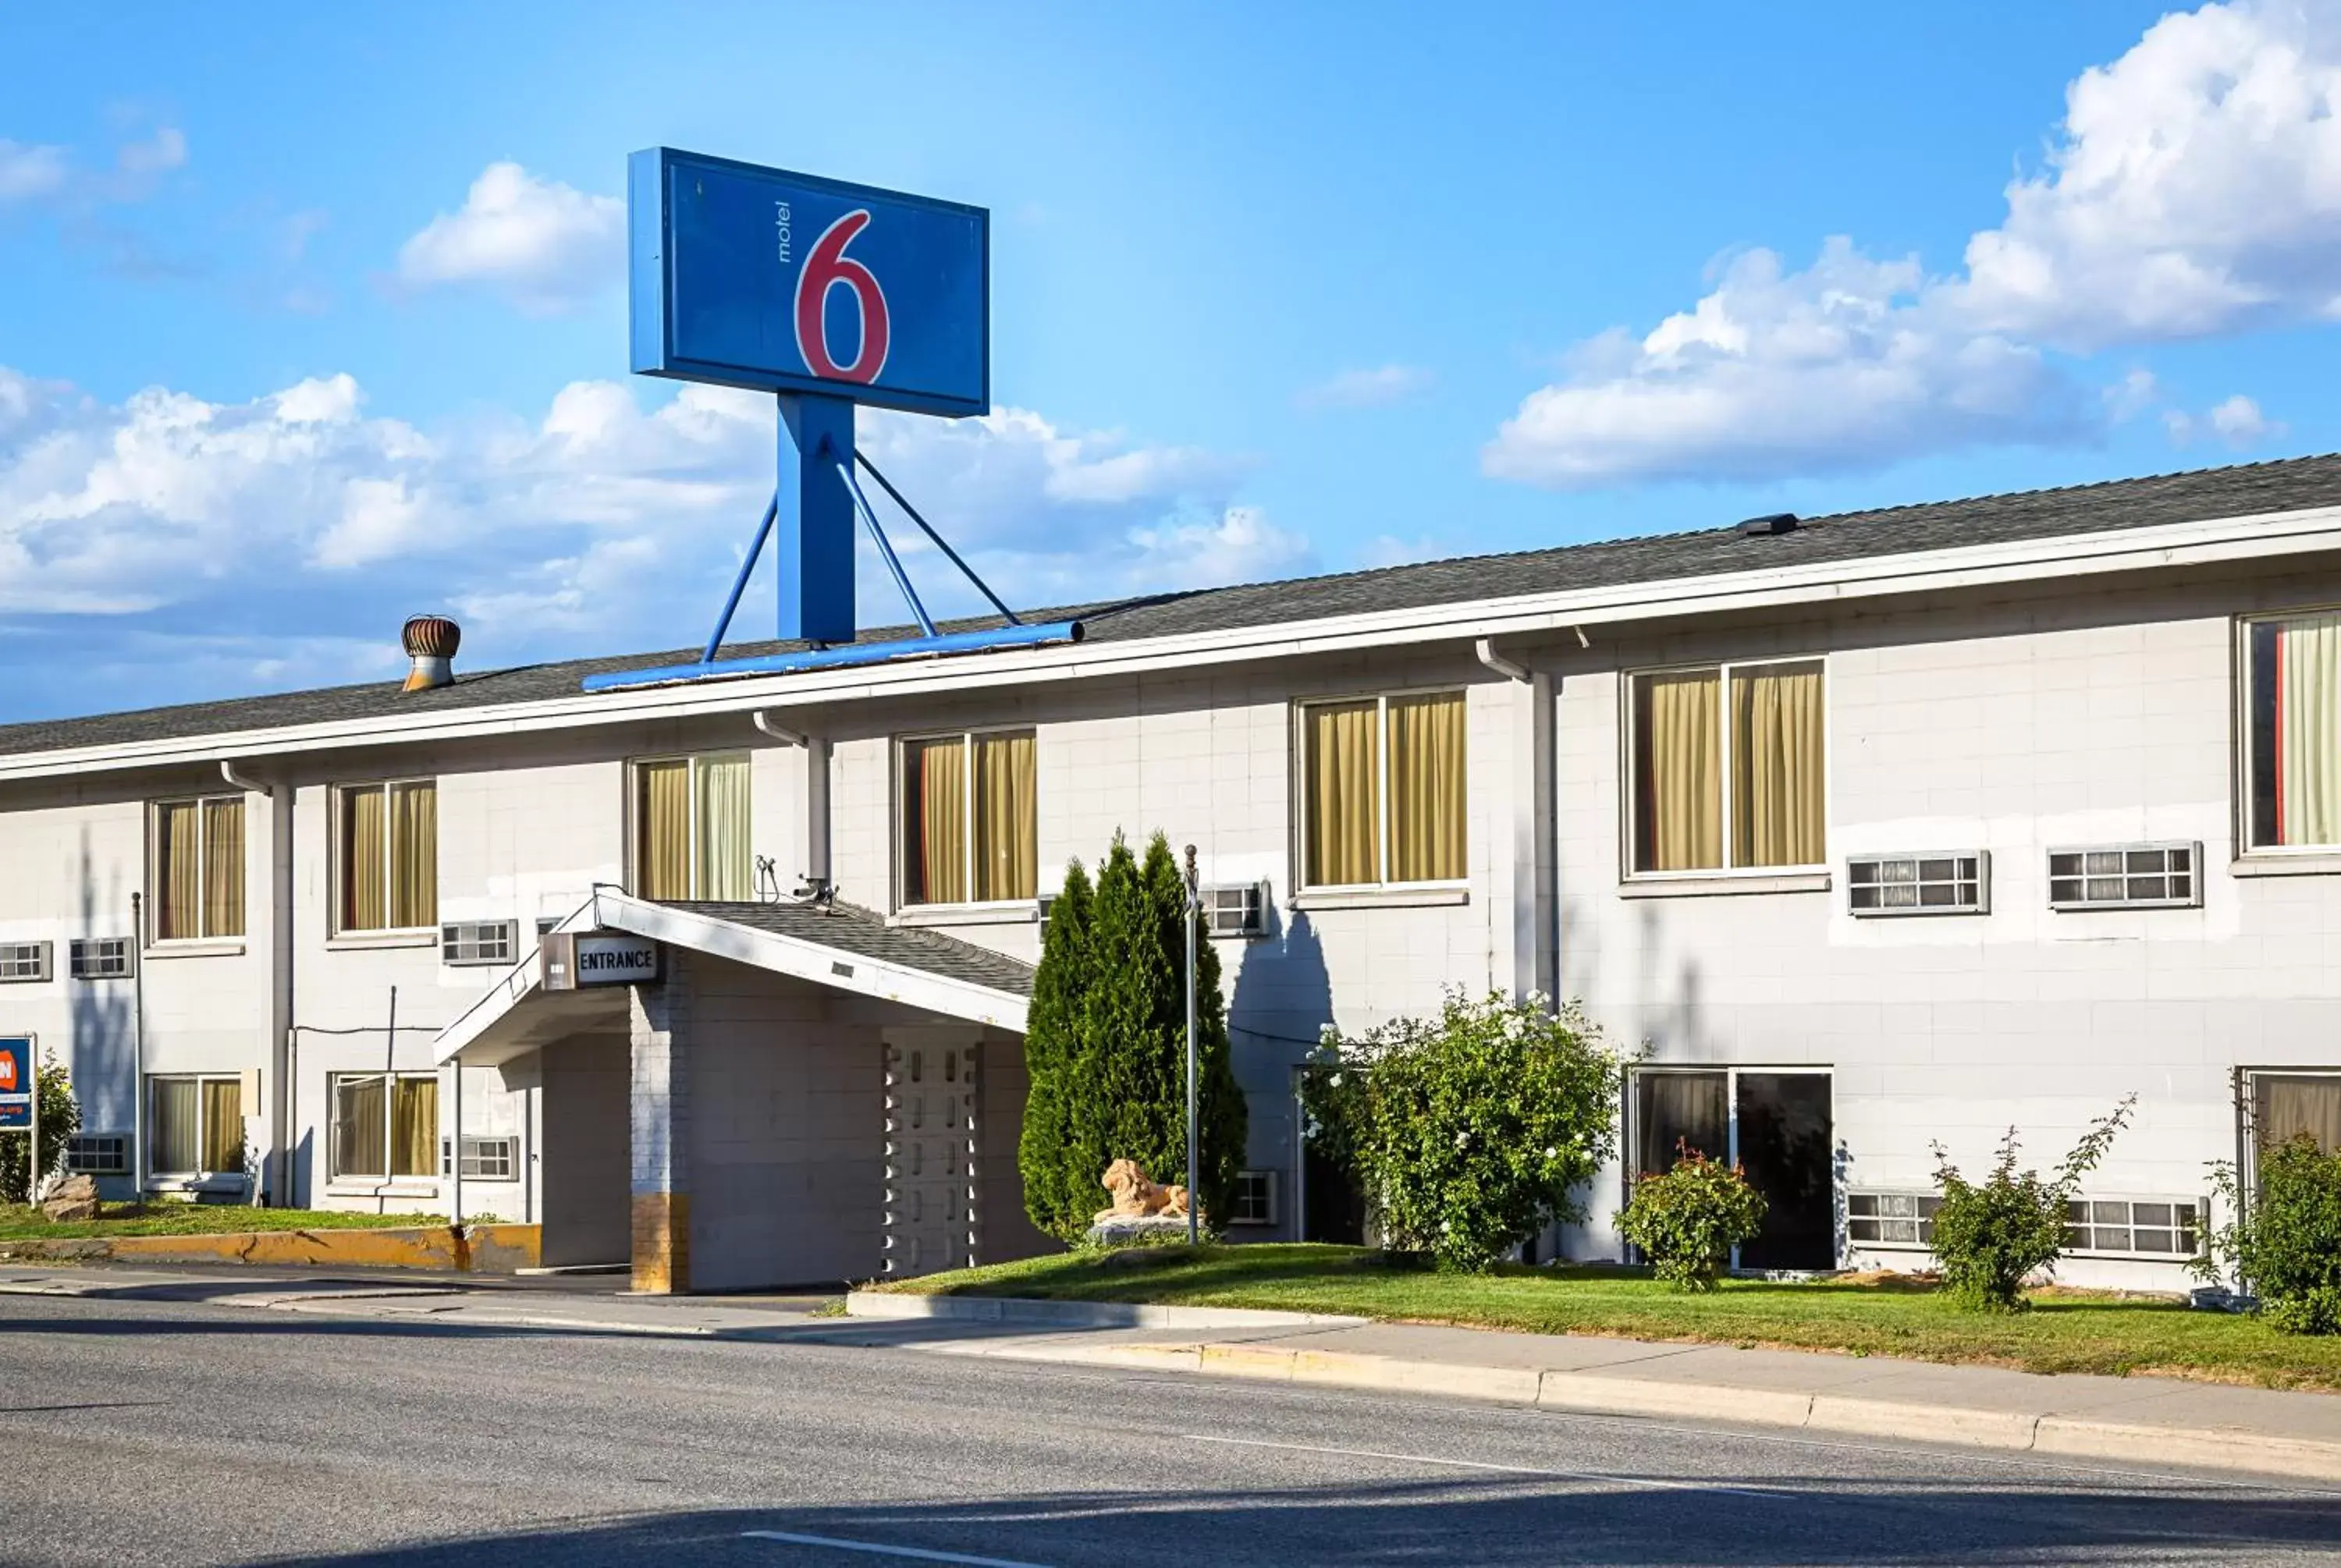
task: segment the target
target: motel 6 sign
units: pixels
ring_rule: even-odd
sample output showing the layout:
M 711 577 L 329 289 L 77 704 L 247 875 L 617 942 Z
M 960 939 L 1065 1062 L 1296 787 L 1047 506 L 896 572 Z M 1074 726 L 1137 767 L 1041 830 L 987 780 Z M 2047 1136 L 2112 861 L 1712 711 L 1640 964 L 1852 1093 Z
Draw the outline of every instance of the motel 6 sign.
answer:
M 781 638 L 828 644 L 854 642 L 854 408 L 862 404 L 954 418 L 989 412 L 988 213 L 984 209 L 660 147 L 635 153 L 628 164 L 632 365 L 636 372 L 778 393 L 777 481 L 772 511 Z
M 637 372 L 782 392 L 839 396 L 857 403 L 957 417 L 988 412 L 988 213 L 983 209 L 663 148 L 633 154 L 629 169 L 633 302 L 633 367 Z

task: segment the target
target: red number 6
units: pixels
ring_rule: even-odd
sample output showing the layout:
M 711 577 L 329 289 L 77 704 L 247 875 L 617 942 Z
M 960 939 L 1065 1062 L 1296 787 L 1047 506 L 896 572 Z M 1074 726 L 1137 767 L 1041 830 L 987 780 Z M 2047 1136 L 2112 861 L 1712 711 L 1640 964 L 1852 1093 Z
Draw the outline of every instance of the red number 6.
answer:
M 832 223 L 811 249 L 802 267 L 794 299 L 794 320 L 798 346 L 812 376 L 866 384 L 873 383 L 884 365 L 889 345 L 890 325 L 886 300 L 875 276 L 859 261 L 843 255 L 844 248 L 872 220 L 868 210 L 854 210 Z M 862 337 L 859 351 L 851 363 L 841 367 L 830 358 L 825 333 L 827 303 L 832 286 L 842 283 L 854 291 L 860 307 Z

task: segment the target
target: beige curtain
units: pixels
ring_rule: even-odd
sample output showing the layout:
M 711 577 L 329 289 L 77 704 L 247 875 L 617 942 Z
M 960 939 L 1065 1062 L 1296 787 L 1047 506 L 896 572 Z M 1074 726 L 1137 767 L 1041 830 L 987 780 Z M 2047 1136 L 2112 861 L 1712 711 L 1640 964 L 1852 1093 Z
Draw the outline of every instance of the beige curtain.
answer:
M 641 763 L 636 766 L 635 894 L 652 900 L 679 900 L 690 898 L 690 764 L 684 759 Z
M 2277 842 L 2286 845 L 2333 845 L 2341 842 L 2341 614 L 2327 613 L 2285 621 L 2277 631 Z
M 1430 696 L 1392 698 L 1388 701 L 1391 881 L 1402 882 L 1461 880 L 1466 875 L 1465 700 L 1460 692 Z
M 966 742 L 959 738 L 906 743 L 904 749 L 904 902 L 911 904 L 954 904 L 968 901 Z
M 436 926 L 436 873 L 435 785 L 426 782 L 393 786 L 391 804 L 391 925 L 403 928 Z
M 200 1133 L 200 1087 L 196 1079 L 151 1079 L 149 1167 L 156 1174 L 175 1175 L 192 1174 L 199 1170 L 203 1149 Z
M 706 900 L 747 901 L 752 897 L 750 759 L 745 754 L 702 758 L 697 762 L 698 878 L 694 897 Z
M 384 789 L 379 786 L 342 790 L 341 838 L 342 870 L 342 928 L 346 930 L 381 929 L 386 923 L 385 872 Z
M 201 884 L 202 860 L 199 843 L 200 808 L 194 801 L 163 803 L 155 809 L 157 896 L 154 938 L 166 941 L 201 936 Z
M 1810 866 L 1824 862 L 1824 709 L 1821 665 L 1811 663 L 1762 667 L 1732 672 L 1733 730 L 1733 865 L 1743 867 Z
M 1637 870 L 1665 871 L 1719 868 L 1722 864 L 1719 749 L 1720 674 L 1717 670 L 1650 674 L 1637 679 L 1636 765 L 1639 814 Z
M 438 1107 L 438 1080 L 434 1077 L 400 1079 L 397 1083 L 391 1145 L 393 1158 L 390 1175 L 399 1176 L 427 1176 L 437 1173 Z
M 2256 1140 L 2264 1146 L 2283 1143 L 2305 1133 L 2316 1138 L 2321 1147 L 2329 1152 L 2341 1151 L 2341 1076 L 2287 1076 L 2258 1075 L 2254 1078 Z
M 384 1080 L 380 1076 L 338 1077 L 334 1085 L 332 1175 L 336 1176 L 385 1176 Z
M 204 803 L 204 935 L 214 938 L 240 937 L 245 934 L 244 875 L 244 803 L 240 798 L 211 800 Z
M 1033 899 L 1037 887 L 1037 833 L 1035 739 L 1031 733 L 980 735 L 974 738 L 973 820 L 976 880 L 975 898 L 978 901 Z
M 1378 748 L 1379 704 L 1367 700 L 1311 706 L 1304 710 L 1307 882 L 1311 886 L 1336 887 L 1380 882 L 1380 784 Z
M 208 1079 L 201 1082 L 203 1122 L 203 1171 L 220 1173 L 241 1173 L 244 1168 L 244 1129 L 240 1082 L 234 1079 Z

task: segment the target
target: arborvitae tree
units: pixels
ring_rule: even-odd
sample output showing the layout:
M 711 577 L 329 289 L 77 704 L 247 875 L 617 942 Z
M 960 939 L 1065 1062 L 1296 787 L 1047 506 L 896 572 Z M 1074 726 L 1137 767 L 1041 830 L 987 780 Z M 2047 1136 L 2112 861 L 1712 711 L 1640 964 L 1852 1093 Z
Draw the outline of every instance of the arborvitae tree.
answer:
M 1100 868 L 1094 888 L 1078 863 L 1070 868 L 1063 892 L 1052 906 L 1028 1022 L 1026 1050 L 1031 1082 L 1020 1150 L 1028 1213 L 1041 1229 L 1069 1241 L 1080 1236 L 1107 1200 L 1099 1180 L 1111 1159 L 1132 1158 L 1161 1184 L 1185 1181 L 1184 884 L 1165 838 L 1155 835 L 1142 864 L 1119 834 Z M 1199 941 L 1197 1027 L 1203 1154 L 1200 1198 L 1207 1219 L 1224 1219 L 1244 1152 L 1247 1112 L 1230 1060 L 1217 954 L 1208 941 Z
M 1092 890 L 1085 868 L 1077 860 L 1069 864 L 1061 893 L 1051 904 L 1035 978 L 1024 1045 L 1030 1088 L 1020 1137 L 1019 1160 L 1028 1216 L 1042 1232 L 1066 1239 L 1080 1236 L 1101 1204 L 1096 1186 L 1105 1161 L 1091 1162 L 1091 1151 L 1076 1137 L 1073 1115 L 1087 1047 L 1086 1000 L 1095 970 L 1091 940 Z

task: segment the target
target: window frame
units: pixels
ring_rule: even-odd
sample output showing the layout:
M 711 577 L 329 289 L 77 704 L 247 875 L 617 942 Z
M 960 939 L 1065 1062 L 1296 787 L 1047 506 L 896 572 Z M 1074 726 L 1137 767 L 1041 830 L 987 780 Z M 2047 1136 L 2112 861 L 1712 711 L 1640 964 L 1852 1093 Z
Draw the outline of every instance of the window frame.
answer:
M 434 1183 L 440 1178 L 439 1159 L 435 1155 L 430 1170 L 409 1173 L 344 1171 L 338 1168 L 339 1090 L 345 1082 L 390 1078 L 393 1087 L 384 1096 L 383 1131 L 385 1167 L 392 1164 L 391 1152 L 395 1142 L 397 1084 L 406 1082 L 439 1083 L 438 1072 L 393 1071 L 387 1074 L 378 1069 L 328 1072 L 326 1076 L 326 1178 L 328 1184 L 393 1186 L 405 1182 Z M 430 1146 L 443 1153 L 443 1125 L 433 1125 Z M 434 1115 L 434 1124 L 443 1124 L 443 1115 Z
M 2255 734 L 2252 632 L 2255 626 L 2341 611 L 2341 602 L 2324 602 L 2238 614 L 2235 619 L 2232 645 L 2234 721 L 2231 746 L 2235 795 L 2234 821 L 2236 855 L 2238 860 L 2265 861 L 2341 857 L 2341 840 L 2318 844 L 2286 845 L 2256 843 L 2256 781 L 2253 774 Z
M 1834 826 L 1833 712 L 1834 680 L 1829 653 L 1819 651 L 1731 660 L 1689 660 L 1635 667 L 1623 670 L 1619 717 L 1621 800 L 1619 849 L 1622 882 L 1655 884 L 1828 875 L 1833 868 L 1829 856 Z M 1822 680 L 1821 858 L 1816 861 L 1792 865 L 1732 866 L 1733 817 L 1732 780 L 1734 772 L 1731 686 L 1734 672 L 1803 663 L 1819 666 Z M 1714 671 L 1718 675 L 1718 820 L 1724 865 L 1659 871 L 1639 869 L 1639 809 L 1638 683 L 1646 677 Z
M 210 794 L 181 795 L 156 798 L 147 803 L 146 931 L 140 933 L 144 946 L 167 951 L 244 943 L 251 924 L 249 864 L 251 816 L 244 793 L 226 791 Z M 206 928 L 197 935 L 164 938 L 159 934 L 165 878 L 160 823 L 164 809 L 192 805 L 195 809 L 196 904 L 199 923 L 206 923 L 209 906 L 209 806 L 234 802 L 244 816 L 244 863 L 242 868 L 244 929 L 231 933 L 214 933 Z
M 2204 904 L 2204 845 L 2195 840 L 2143 839 L 2125 842 L 2086 844 L 2053 844 L 2045 848 L 2040 864 L 2047 907 L 2058 915 L 2200 908 Z M 2087 883 L 2111 876 L 2127 883 L 2131 876 L 2159 877 L 2166 886 L 2178 874 L 2170 869 L 2169 856 L 2176 851 L 2186 851 L 2189 858 L 2188 896 L 2181 898 L 2098 899 L 2058 899 L 2054 889 L 2058 881 L 2081 883 L 2085 894 Z M 2126 859 L 2135 853 L 2158 853 L 2164 858 L 2161 871 L 2131 871 L 2126 865 L 2120 873 L 2089 873 L 2085 858 L 2094 854 L 2119 854 Z M 2084 856 L 2082 870 L 2060 876 L 2054 868 L 2057 856 Z
M 137 973 L 140 948 L 137 936 L 88 937 L 68 938 L 66 970 L 69 980 L 93 984 L 134 978 Z M 96 972 L 86 960 L 102 955 L 106 948 L 116 946 L 120 948 L 121 968 L 115 972 Z
M 5 961 L 12 966 L 28 962 L 37 966 L 30 972 L 12 972 L 0 970 L 0 985 L 45 984 L 55 978 L 55 940 L 44 938 L 0 941 L 0 951 L 13 954 Z
M 64 1160 L 65 1167 L 70 1174 L 84 1174 L 95 1176 L 125 1176 L 131 1175 L 131 1156 L 132 1134 L 125 1132 L 81 1132 L 69 1136 Z M 91 1163 L 88 1146 L 113 1145 L 119 1151 L 113 1156 L 115 1163 L 105 1165 Z
M 1041 891 L 1038 870 L 1038 848 L 1043 789 L 1039 761 L 1039 726 L 1028 722 L 907 731 L 893 737 L 892 747 L 892 786 L 891 795 L 889 836 L 894 849 L 893 904 L 897 914 L 915 916 L 930 912 L 956 911 L 976 912 L 1037 909 Z M 999 735 L 1031 735 L 1034 744 L 1033 811 L 1036 856 L 1033 898 L 983 900 L 971 898 L 954 902 L 909 900 L 907 897 L 908 852 L 903 819 L 907 778 L 906 755 L 911 746 L 957 739 L 963 749 L 961 802 L 964 850 L 963 884 L 971 894 L 976 886 L 977 850 L 973 794 L 976 783 L 972 750 L 976 738 Z
M 640 898 L 642 846 L 641 769 L 647 766 L 681 762 L 686 764 L 686 865 L 689 891 L 683 901 L 699 901 L 705 895 L 701 888 L 700 798 L 700 770 L 703 764 L 718 760 L 744 762 L 750 769 L 751 847 L 749 874 L 752 898 L 755 883 L 755 858 L 753 849 L 754 752 L 749 748 L 702 752 L 664 752 L 627 758 L 624 771 L 625 888 L 630 896 Z
M 2256 1193 L 2259 1184 L 2257 1166 L 2261 1145 L 2256 1120 L 2258 1096 L 2257 1080 L 2265 1077 L 2341 1079 L 2341 1066 L 2317 1064 L 2295 1065 L 2264 1064 L 2237 1066 L 2234 1070 L 2236 1168 L 2242 1175 L 2245 1190 Z
M 1469 823 L 1471 789 L 1469 684 L 1440 684 L 1424 687 L 1406 687 L 1309 697 L 1291 702 L 1294 768 L 1291 788 L 1294 865 L 1291 884 L 1297 897 L 1425 890 L 1468 889 L 1470 884 L 1472 835 Z M 1464 833 L 1462 876 L 1449 878 L 1395 880 L 1387 876 L 1363 883 L 1318 883 L 1309 879 L 1310 807 L 1309 716 L 1311 710 L 1371 701 L 1376 703 L 1377 820 L 1376 868 L 1386 874 L 1391 863 L 1390 709 L 1392 699 L 1456 697 L 1463 702 Z
M 219 1176 L 243 1177 L 244 1171 L 188 1170 L 164 1170 L 156 1157 L 156 1130 L 159 1126 L 154 1090 L 164 1083 L 193 1082 L 198 1086 L 196 1097 L 197 1116 L 195 1146 L 199 1151 L 208 1143 L 208 1127 L 204 1125 L 205 1099 L 200 1086 L 220 1082 L 235 1083 L 239 1092 L 239 1121 L 248 1116 L 242 1105 L 244 1075 L 238 1072 L 195 1072 L 147 1073 L 142 1092 L 144 1096 L 144 1136 L 149 1146 L 144 1153 L 147 1165 L 144 1175 L 148 1179 L 175 1182 L 194 1182 Z
M 1238 1193 L 1245 1181 L 1256 1179 L 1260 1183 L 1264 1213 L 1257 1216 L 1246 1216 L 1233 1212 L 1233 1206 L 1241 1200 L 1237 1194 L 1230 1194 L 1231 1211 L 1227 1223 L 1230 1226 L 1241 1226 L 1249 1228 L 1273 1228 L 1282 1222 L 1280 1172 L 1273 1167 L 1244 1167 L 1237 1173 Z
M 523 1174 L 518 1133 L 467 1133 L 457 1138 L 443 1134 L 440 1139 L 440 1176 L 453 1179 L 459 1158 L 463 1165 L 461 1178 L 467 1182 L 517 1183 Z M 483 1168 L 489 1163 L 483 1146 L 506 1145 L 501 1173 L 490 1173 Z
M 328 792 L 330 938 L 362 945 L 371 941 L 415 942 L 416 938 L 426 935 L 435 946 L 440 933 L 437 864 L 438 848 L 436 789 L 439 779 L 436 774 L 348 780 L 332 784 Z M 387 923 L 394 899 L 391 875 L 394 813 L 390 809 L 391 792 L 402 787 L 429 786 L 434 794 L 433 839 L 433 898 L 428 923 L 408 927 L 354 927 L 344 924 L 344 885 L 347 876 L 343 831 L 346 818 L 343 803 L 351 790 L 383 790 L 384 918 Z

